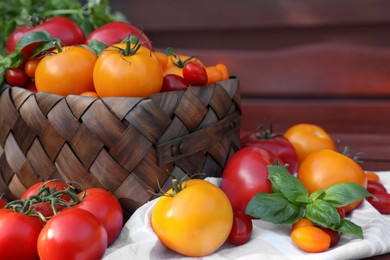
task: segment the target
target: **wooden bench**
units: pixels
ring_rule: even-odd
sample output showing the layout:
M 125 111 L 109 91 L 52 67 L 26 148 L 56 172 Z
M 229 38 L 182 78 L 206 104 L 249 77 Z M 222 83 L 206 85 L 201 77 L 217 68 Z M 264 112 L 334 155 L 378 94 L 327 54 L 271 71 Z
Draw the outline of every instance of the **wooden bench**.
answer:
M 377 0 L 367 8 L 368 1 L 359 0 L 349 4 L 332 1 L 321 2 L 301 1 L 295 5 L 289 5 L 282 1 L 214 1 L 212 5 L 203 0 L 193 4 L 188 1 L 160 1 L 154 0 L 142 1 L 138 0 L 127 4 L 123 1 L 112 1 L 113 9 L 123 11 L 130 21 L 145 31 L 157 49 L 161 50 L 167 47 L 173 47 L 180 53 L 198 56 L 206 64 L 226 63 L 231 73 L 239 78 L 241 87 L 242 117 L 241 127 L 245 132 L 254 131 L 258 124 L 262 123 L 266 125 L 273 121 L 274 132 L 282 133 L 289 127 L 297 123 L 312 123 L 321 126 L 339 142 L 339 151 L 345 146 L 351 147 L 351 153 L 361 152 L 360 158 L 365 162 L 361 165 L 367 170 L 390 170 L 390 47 L 390 18 L 386 12 L 390 6 L 389 2 Z

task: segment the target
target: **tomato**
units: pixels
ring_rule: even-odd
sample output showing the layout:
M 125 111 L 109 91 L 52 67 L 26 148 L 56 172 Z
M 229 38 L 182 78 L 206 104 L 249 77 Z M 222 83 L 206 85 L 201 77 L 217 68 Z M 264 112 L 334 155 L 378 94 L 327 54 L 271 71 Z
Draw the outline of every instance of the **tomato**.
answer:
M 339 214 L 341 219 L 345 218 L 345 213 L 346 215 L 345 208 L 343 207 L 340 207 L 336 208 L 336 209 Z
M 25 70 L 26 75 L 31 78 L 34 78 L 35 76 L 35 72 L 38 65 L 40 61 L 40 59 L 36 59 L 31 59 L 27 61 L 24 68 Z
M 98 94 L 96 92 L 92 91 L 87 91 L 83 92 L 79 95 L 81 96 L 85 96 L 95 98 L 99 98 Z
M 373 181 L 380 182 L 380 179 L 378 175 L 374 172 L 366 172 L 366 178 L 369 182 L 371 180 Z
M 329 235 L 318 227 L 307 226 L 301 227 L 294 229 L 291 233 L 291 237 L 294 244 L 299 248 L 307 252 L 316 253 L 326 251 L 330 247 L 331 239 Z
M 200 63 L 195 61 L 191 61 L 191 62 L 186 63 L 183 68 L 183 78 L 184 78 L 186 82 L 193 86 L 202 86 L 206 85 L 208 81 L 207 74 L 206 70 L 203 64 Z
M 15 212 L 10 211 L 7 213 L 5 212 L 0 214 L 0 259 L 39 259 L 37 249 L 37 240 L 39 235 L 42 228 L 42 224 L 38 218 Z
M 7 69 L 5 72 L 5 79 L 8 84 L 12 86 L 16 86 L 20 87 L 24 86 L 27 82 L 28 81 L 28 77 L 25 72 L 22 68 L 10 68 L 12 69 Z
M 327 132 L 322 128 L 316 125 L 312 124 L 296 124 L 288 129 L 284 134 L 284 135 L 290 142 L 294 147 L 297 153 L 298 161 L 299 166 L 305 158 L 311 153 L 323 149 L 328 149 L 335 150 L 335 144 L 333 140 Z
M 131 45 L 133 52 L 127 53 L 122 52 L 126 49 L 126 43 L 121 44 L 115 44 L 114 47 L 109 47 L 104 51 L 100 55 L 96 62 L 93 74 L 93 80 L 97 94 L 101 97 L 113 96 L 149 97 L 153 94 L 160 92 L 163 81 L 163 73 L 161 64 L 155 54 L 148 49 L 140 45 L 138 51 L 135 51 L 136 45 L 132 44 Z
M 252 133 L 244 135 L 241 139 L 241 147 L 256 146 L 264 148 L 272 152 L 280 157 L 284 163 L 288 165 L 288 169 L 291 174 L 295 174 L 297 170 L 298 165 L 297 156 L 295 149 L 291 143 L 282 135 L 278 135 L 272 134 L 272 130 L 268 130 L 264 131 L 261 128 L 259 131 Z
M 68 47 L 64 47 L 62 51 L 53 55 L 45 56 L 39 63 L 36 69 L 35 78 L 36 87 L 38 91 L 51 93 L 64 96 L 71 94 L 79 94 L 86 91 L 94 91 L 93 78 L 93 70 L 97 58 L 96 54 L 86 48 L 79 46 L 72 46 Z
M 265 192 L 270 193 L 272 192 L 271 183 L 268 177 L 268 172 L 267 165 L 272 165 L 276 162 L 283 166 L 282 160 L 278 156 L 263 148 L 257 147 L 246 147 L 237 151 L 228 161 L 223 172 L 222 176 L 221 189 L 225 192 L 231 203 L 234 210 L 237 211 L 241 211 L 245 212 L 246 206 L 251 198 L 258 192 Z
M 74 207 L 83 209 L 93 214 L 103 225 L 107 233 L 108 245 L 111 245 L 115 241 L 119 234 L 122 228 L 123 224 L 123 211 L 116 197 L 109 192 L 105 190 L 98 188 L 92 188 L 86 190 L 86 196 L 77 204 Z M 83 192 L 78 195 L 82 198 Z
M 378 192 L 373 195 L 376 197 L 368 197 L 366 198 L 369 203 L 377 210 L 382 214 L 390 214 L 390 194 L 382 191 L 383 192 Z
M 196 179 L 192 179 L 182 183 L 183 189 L 172 196 L 173 190 L 169 191 L 167 195 L 159 198 L 153 210 L 151 220 L 151 224 L 154 231 L 165 246 L 176 252 L 186 256 L 197 257 L 205 256 L 211 254 L 221 247 L 227 239 L 231 230 L 233 223 L 233 211 L 228 199 L 222 190 L 216 186 L 204 180 Z
M 340 232 L 331 229 L 320 227 L 319 227 L 320 229 L 329 235 L 331 240 L 330 245 L 329 247 L 333 247 L 337 245 L 339 243 L 341 236 Z
M 296 222 L 293 224 L 292 225 L 292 230 L 297 229 L 295 228 L 310 226 L 315 226 L 313 222 L 310 220 L 306 218 L 302 218 L 300 219 Z
M 184 78 L 178 75 L 174 74 L 169 74 L 164 76 L 162 85 L 161 92 L 172 91 L 184 90 L 188 88 L 191 85 L 187 83 Z
M 59 260 L 88 259 L 101 259 L 107 247 L 107 235 L 102 224 L 97 219 L 93 214 L 85 210 L 78 208 L 71 208 L 63 211 L 49 220 L 43 228 L 39 235 L 37 243 L 38 253 L 41 260 L 50 260 L 54 259 Z
M 183 69 L 186 63 L 191 62 L 197 62 L 203 65 L 203 63 L 198 59 L 194 57 L 184 55 L 180 55 L 177 54 L 173 55 L 167 56 L 167 63 L 165 68 L 163 72 L 164 75 L 173 74 L 183 77 Z
M 325 189 L 335 184 L 343 182 L 354 182 L 366 188 L 366 179 L 364 171 L 360 165 L 352 159 L 347 156 L 332 150 L 326 149 L 322 150 L 318 151 L 311 154 L 303 161 L 298 170 L 297 177 L 303 184 L 308 189 L 309 193 L 319 190 Z M 347 213 L 351 211 L 360 204 L 361 200 L 359 200 L 345 207 L 345 212 Z
M 150 50 L 154 50 L 151 42 L 146 34 L 142 32 L 139 28 L 131 24 L 124 22 L 119 21 L 115 21 L 106 24 L 96 29 L 88 35 L 86 45 L 89 40 L 97 40 L 103 43 L 108 47 L 114 44 L 120 43 L 128 37 L 132 37 L 131 42 L 134 43 L 141 34 L 141 38 L 139 40 L 140 44 Z
M 215 66 L 207 66 L 206 69 L 208 80 L 207 84 L 210 85 L 222 80 L 222 74 L 219 68 Z
M 167 68 L 168 62 L 168 57 L 165 53 L 157 51 L 155 51 L 154 54 L 156 55 L 160 62 L 162 66 L 163 70 L 163 71 Z
M 233 225 L 231 231 L 229 235 L 228 240 L 231 244 L 238 246 L 246 243 L 250 240 L 253 228 L 252 219 L 250 216 L 245 214 L 245 212 L 240 211 L 236 211 L 234 212 L 233 221 Z
M 4 199 L 0 198 L 0 209 L 3 208 L 4 208 L 4 207 L 7 203 Z
M 224 64 L 218 64 L 214 66 L 221 72 L 221 80 L 228 80 L 230 77 L 229 71 L 226 65 Z
M 82 30 L 77 23 L 70 19 L 65 17 L 58 16 L 44 20 L 40 20 L 31 27 L 26 25 L 20 27 L 15 30 L 11 34 L 8 39 L 6 48 L 8 53 L 10 53 L 14 51 L 17 43 L 23 36 L 29 33 L 41 30 L 48 32 L 53 38 L 57 38 L 61 40 L 62 44 L 66 46 L 82 44 L 85 42 L 85 36 Z M 25 47 L 21 52 L 25 55 L 25 62 L 31 55 L 31 53 L 39 44 L 34 43 Z
M 375 195 L 376 193 L 381 192 L 387 192 L 387 191 L 384 185 L 377 181 L 368 180 L 367 183 L 367 190 L 371 193 Z
M 32 79 L 28 81 L 28 82 L 24 87 L 25 89 L 30 91 L 33 92 L 37 92 L 36 85 L 35 86 L 35 81 Z

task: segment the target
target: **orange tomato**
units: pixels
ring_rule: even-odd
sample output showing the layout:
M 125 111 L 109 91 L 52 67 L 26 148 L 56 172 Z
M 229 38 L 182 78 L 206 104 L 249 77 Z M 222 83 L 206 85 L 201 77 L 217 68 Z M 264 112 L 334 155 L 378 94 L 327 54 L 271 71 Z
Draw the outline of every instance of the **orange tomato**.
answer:
M 155 51 L 154 54 L 156 55 L 162 66 L 163 70 L 165 70 L 168 64 L 168 57 L 165 53 L 157 51 Z
M 310 226 L 304 226 L 306 227 L 301 227 L 294 229 L 291 233 L 291 238 L 294 244 L 299 248 L 307 252 L 313 253 L 317 253 L 326 251 L 330 247 L 331 239 L 329 235 L 318 227 Z
M 70 46 L 62 48 L 62 52 L 56 52 L 41 59 L 35 71 L 35 82 L 37 91 L 46 92 L 65 96 L 71 94 L 79 94 L 86 91 L 93 91 L 94 89 L 92 74 L 97 57 L 95 53 L 86 48 L 79 46 Z
M 207 74 L 208 78 L 208 83 L 206 84 L 213 84 L 217 82 L 222 80 L 222 74 L 220 69 L 219 69 L 215 66 L 207 66 L 206 69 Z
M 221 80 L 228 80 L 230 76 L 229 71 L 226 65 L 224 64 L 217 64 L 216 67 L 220 70 L 221 74 Z
M 98 94 L 96 92 L 92 91 L 87 91 L 80 94 L 82 96 L 86 96 L 95 98 L 99 98 Z
M 345 182 L 353 182 L 365 187 L 367 186 L 366 177 L 364 171 L 360 165 L 352 159 L 347 156 L 335 151 L 328 149 L 324 149 L 312 153 L 302 162 L 298 170 L 297 177 L 307 189 L 311 193 L 317 190 L 325 189 L 335 184 Z M 347 213 L 351 211 L 359 205 L 362 200 L 359 200 L 346 206 L 344 211 Z
M 36 58 L 35 59 L 31 59 L 27 61 L 24 68 L 25 68 L 26 75 L 30 77 L 30 78 L 34 78 L 35 76 L 35 72 L 38 65 L 40 61 L 40 59 Z
M 376 173 L 372 172 L 366 172 L 366 178 L 368 182 L 369 180 L 372 181 L 380 182 L 380 178 L 379 177 Z
M 333 140 L 327 132 L 322 128 L 316 125 L 312 124 L 307 124 L 303 123 L 294 125 L 287 130 L 284 135 L 290 142 L 294 147 L 297 153 L 298 160 L 298 164 L 301 164 L 306 157 L 310 154 L 316 151 L 323 149 L 328 149 L 335 150 L 336 148 L 335 144 Z
M 97 94 L 101 97 L 114 96 L 148 97 L 149 97 L 153 94 L 160 92 L 163 81 L 163 72 L 161 64 L 159 60 L 155 54 L 145 47 L 139 45 L 139 49 L 135 52 L 131 53 L 125 53 L 127 43 L 120 43 L 107 48 L 106 50 L 101 53 L 96 62 L 93 72 L 93 80 Z M 136 47 L 135 43 L 129 46 L 134 50 Z
M 310 220 L 306 218 L 302 218 L 300 219 L 292 225 L 292 230 L 293 230 L 300 227 L 310 226 L 314 226 L 314 223 Z

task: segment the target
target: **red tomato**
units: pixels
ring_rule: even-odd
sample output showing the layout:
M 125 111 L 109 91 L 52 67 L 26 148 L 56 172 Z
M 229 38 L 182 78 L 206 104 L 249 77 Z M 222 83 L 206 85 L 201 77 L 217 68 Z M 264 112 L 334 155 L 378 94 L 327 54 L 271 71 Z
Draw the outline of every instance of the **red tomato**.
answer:
M 375 195 L 376 193 L 381 192 L 387 192 L 387 191 L 384 185 L 377 181 L 368 180 L 367 183 L 367 190 L 371 193 Z
M 390 214 L 390 194 L 386 192 L 378 192 L 373 195 L 376 197 L 368 197 L 366 198 L 369 203 L 382 214 Z
M 89 40 L 97 40 L 105 44 L 107 47 L 120 42 L 125 39 L 129 36 L 131 37 L 131 41 L 133 44 L 142 33 L 142 35 L 140 41 L 141 45 L 142 45 L 150 50 L 153 50 L 153 47 L 147 35 L 143 33 L 139 28 L 131 24 L 125 22 L 115 21 L 104 25 L 96 29 L 92 32 L 90 34 L 87 38 L 87 45 Z
M 240 211 L 235 211 L 233 217 L 233 225 L 229 235 L 228 240 L 231 244 L 238 246 L 244 244 L 250 240 L 252 232 L 253 227 L 252 220 L 251 216 L 245 214 L 244 212 Z
M 0 198 L 0 209 L 3 208 L 4 208 L 4 206 L 8 203 L 6 201 Z
M 343 207 L 338 207 L 340 208 L 336 208 L 338 213 L 339 213 L 341 219 L 342 217 L 342 219 L 345 218 L 345 213 L 346 215 L 345 208 Z
M 20 87 L 24 86 L 27 82 L 28 81 L 28 77 L 25 72 L 24 69 L 20 68 L 10 68 L 12 69 L 7 69 L 5 73 L 5 79 L 8 84 L 12 86 L 16 86 Z
M 241 211 L 245 212 L 246 206 L 251 198 L 258 192 L 265 192 L 270 193 L 272 192 L 271 183 L 268 178 L 268 172 L 267 165 L 272 165 L 276 162 L 283 166 L 282 160 L 278 156 L 263 148 L 257 147 L 245 147 L 236 152 L 229 160 L 223 172 L 222 177 L 221 187 L 228 197 L 235 211 Z
M 320 227 L 319 228 L 330 236 L 330 247 L 334 247 L 335 246 L 339 243 L 341 235 L 340 232 L 331 229 Z
M 208 79 L 207 73 L 205 68 L 204 65 L 198 62 L 194 61 L 190 61 L 185 64 L 183 68 L 183 78 L 184 78 L 186 82 L 193 86 L 202 86 L 207 85 Z
M 248 134 L 241 138 L 241 147 L 256 146 L 264 148 L 272 152 L 280 157 L 285 164 L 288 164 L 288 171 L 292 174 L 296 173 L 298 167 L 298 163 L 297 154 L 293 145 L 289 141 L 289 140 L 282 135 L 275 135 L 269 130 L 264 131 L 260 130 L 261 131 Z
M 123 211 L 120 204 L 114 195 L 107 191 L 99 188 L 92 188 L 86 190 L 86 195 L 81 202 L 74 206 L 76 208 L 80 208 L 90 212 L 102 223 L 107 233 L 108 245 L 110 245 L 115 241 L 119 234 L 122 228 L 123 224 Z M 83 194 L 83 192 L 79 194 L 80 198 Z
M 184 78 L 178 75 L 174 74 L 169 74 L 164 76 L 162 85 L 161 92 L 172 91 L 184 90 L 188 88 L 190 85 L 190 84 L 186 82 Z
M 40 233 L 37 242 L 38 253 L 41 260 L 50 260 L 54 259 L 59 260 L 88 259 L 101 259 L 107 247 L 107 235 L 102 224 L 97 219 L 94 215 L 87 211 L 79 208 L 71 208 L 63 211 L 59 214 L 56 215 L 48 221 Z
M 18 28 L 12 32 L 8 39 L 6 48 L 8 53 L 13 52 L 15 48 L 18 41 L 25 35 L 32 32 L 43 30 L 49 33 L 52 37 L 60 39 L 63 45 L 68 46 L 72 45 L 76 45 L 85 43 L 85 36 L 82 30 L 77 23 L 72 20 L 68 18 L 59 16 L 40 21 L 36 26 L 30 27 L 26 25 Z M 25 55 L 25 61 L 31 56 L 31 52 L 40 44 L 33 44 L 25 47 L 21 52 Z
M 10 211 L 7 213 L 0 213 L 0 259 L 39 259 L 37 249 L 37 240 L 39 235 L 42 228 L 42 224 L 38 218 L 15 212 Z

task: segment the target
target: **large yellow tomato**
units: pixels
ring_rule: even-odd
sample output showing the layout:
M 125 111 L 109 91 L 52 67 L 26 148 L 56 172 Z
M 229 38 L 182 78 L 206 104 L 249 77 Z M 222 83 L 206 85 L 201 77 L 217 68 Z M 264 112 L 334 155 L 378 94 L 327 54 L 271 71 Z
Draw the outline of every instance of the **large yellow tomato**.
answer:
M 366 179 L 365 172 L 359 164 L 349 157 L 333 150 L 324 149 L 311 154 L 303 161 L 298 170 L 297 177 L 303 184 L 308 189 L 309 193 L 319 190 L 325 189 L 335 184 L 345 182 L 354 182 L 366 188 Z M 351 211 L 360 204 L 361 199 L 346 206 L 344 211 L 347 213 Z
M 79 46 L 71 46 L 67 47 L 64 47 L 61 52 L 55 52 L 51 55 L 45 56 L 39 63 L 36 68 L 35 75 L 35 82 L 37 90 L 65 96 L 71 94 L 80 94 L 86 91 L 94 91 L 93 80 L 93 70 L 97 57 L 95 53 L 86 48 Z
M 155 54 L 145 47 L 139 45 L 138 47 L 134 44 L 130 44 L 131 51 L 127 53 L 126 43 L 120 43 L 109 47 L 100 54 L 96 62 L 93 74 L 93 80 L 97 94 L 101 97 L 114 96 L 149 97 L 153 94 L 160 92 L 163 80 L 163 71 L 161 63 Z
M 287 130 L 284 135 L 290 142 L 294 147 L 297 153 L 298 160 L 298 164 L 301 164 L 304 159 L 311 153 L 323 149 L 328 149 L 335 150 L 335 144 L 333 140 L 330 136 L 324 129 L 317 125 L 301 123 L 294 125 Z
M 233 222 L 233 212 L 232 207 L 227 197 L 220 188 L 204 180 L 195 179 L 191 179 L 182 184 L 184 188 L 176 194 L 170 197 L 172 190 L 166 195 L 161 197 L 156 204 L 152 214 L 151 223 L 153 229 L 163 244 L 172 250 L 185 256 L 198 257 L 209 255 L 217 250 L 227 239 L 231 230 Z

